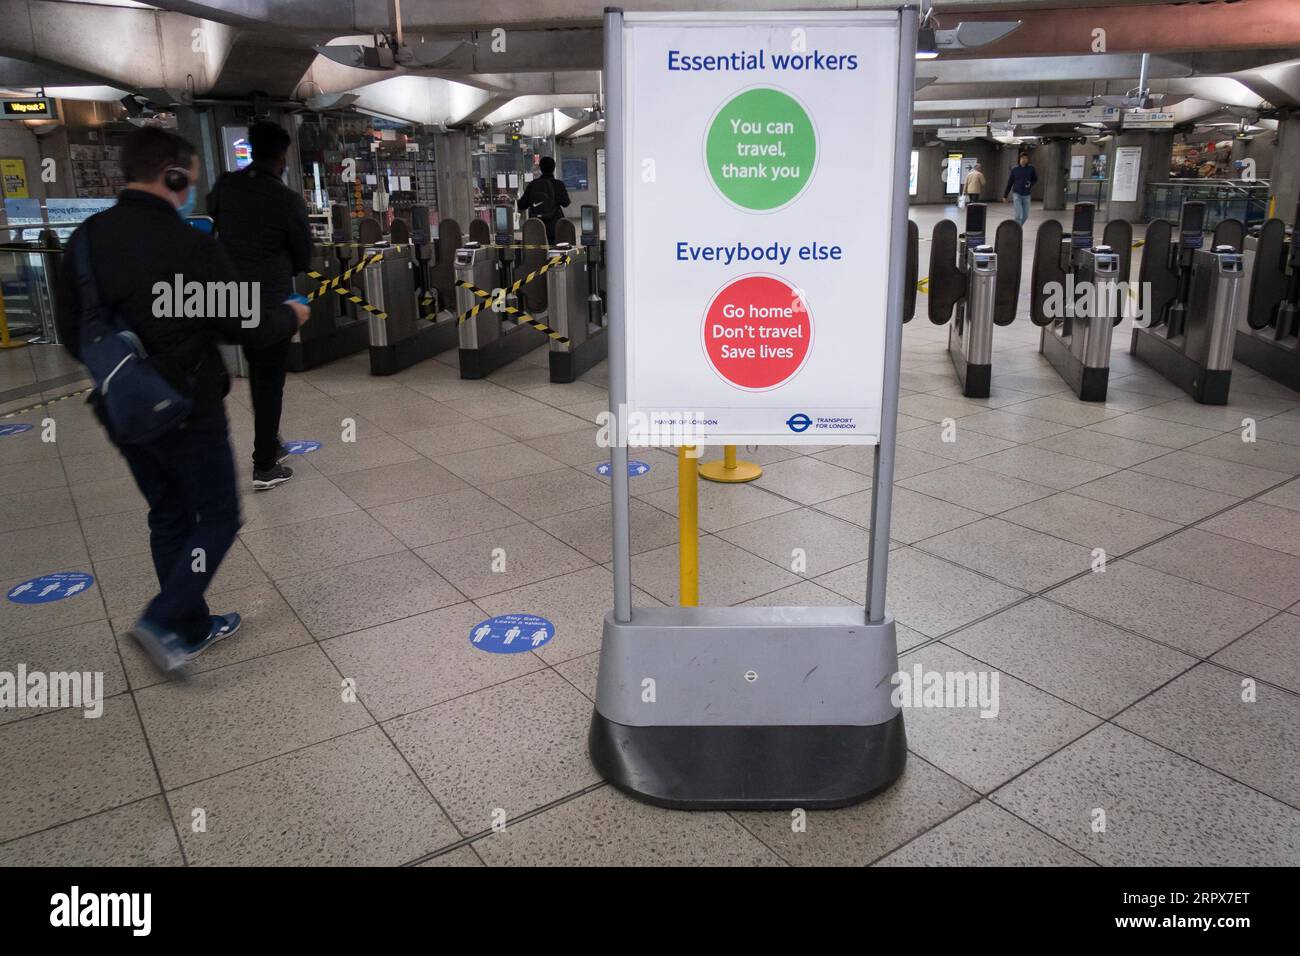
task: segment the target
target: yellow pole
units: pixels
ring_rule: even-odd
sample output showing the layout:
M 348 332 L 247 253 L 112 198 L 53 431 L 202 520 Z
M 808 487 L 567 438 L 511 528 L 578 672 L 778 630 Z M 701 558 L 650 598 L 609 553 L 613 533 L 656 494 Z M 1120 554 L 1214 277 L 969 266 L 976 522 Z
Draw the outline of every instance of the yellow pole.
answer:
M 684 607 L 698 607 L 698 501 L 697 468 L 693 454 L 694 446 L 683 446 L 678 449 L 679 506 L 679 583 L 680 605 Z
M 762 468 L 754 462 L 737 460 L 736 446 L 727 444 L 724 448 L 724 460 L 699 464 L 700 477 L 716 482 L 733 483 L 751 481 L 762 475 Z

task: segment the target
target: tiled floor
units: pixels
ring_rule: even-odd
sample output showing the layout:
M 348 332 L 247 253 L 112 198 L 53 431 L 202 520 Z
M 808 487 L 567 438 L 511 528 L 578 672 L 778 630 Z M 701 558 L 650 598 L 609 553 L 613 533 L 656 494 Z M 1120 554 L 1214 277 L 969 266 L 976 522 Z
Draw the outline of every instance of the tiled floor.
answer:
M 284 434 L 324 442 L 286 487 L 244 499 L 245 528 L 212 587 L 213 606 L 245 614 L 245 630 L 197 662 L 189 681 L 163 681 L 124 635 L 154 585 L 141 499 L 80 401 L 61 402 L 15 420 L 57 422 L 57 442 L 41 443 L 39 430 L 0 439 L 0 585 L 6 588 L 48 570 L 91 570 L 97 584 L 76 597 L 34 608 L 0 601 L 0 671 L 88 669 L 104 673 L 104 716 L 25 710 L 0 711 L 0 863 L 607 864 L 1297 864 L 1300 847 L 1300 396 L 1238 367 L 1228 408 L 1199 407 L 1128 356 L 1118 331 L 1108 404 L 1079 404 L 1037 353 L 1035 330 L 1023 321 L 997 331 L 993 399 L 961 399 L 946 352 L 945 331 L 920 318 L 907 327 L 889 594 L 904 667 L 998 671 L 1002 703 L 994 720 L 960 710 L 908 710 L 908 770 L 892 789 L 853 809 L 810 814 L 804 831 L 785 813 L 671 813 L 630 801 L 599 780 L 585 754 L 603 614 L 611 599 L 608 496 L 590 417 L 606 400 L 603 366 L 574 386 L 550 386 L 535 353 L 481 382 L 463 382 L 443 360 L 378 379 L 355 357 L 289 380 Z M 865 590 L 871 463 L 863 449 L 772 447 L 754 451 L 766 473 L 750 486 L 701 486 L 702 591 L 706 604 L 858 604 Z M 652 472 L 631 482 L 636 603 L 676 601 L 675 463 L 668 453 L 644 450 Z M 541 614 L 556 624 L 556 638 L 534 653 L 485 655 L 466 640 L 475 622 L 507 611 Z M 238 461 L 247 462 L 252 428 L 243 382 L 228 402 Z M 357 442 L 340 442 L 343 419 L 356 420 Z M 1245 417 L 1256 419 L 1258 442 L 1240 440 Z M 956 442 L 941 441 L 943 419 L 956 420 Z M 917 210 L 924 237 L 938 210 Z

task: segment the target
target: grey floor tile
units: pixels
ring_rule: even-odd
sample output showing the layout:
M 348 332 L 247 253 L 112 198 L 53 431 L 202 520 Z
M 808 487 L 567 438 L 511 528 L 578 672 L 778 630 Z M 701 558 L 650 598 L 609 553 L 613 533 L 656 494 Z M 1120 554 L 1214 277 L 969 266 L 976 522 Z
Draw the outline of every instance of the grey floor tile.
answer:
M 1115 436 L 1172 449 L 1180 449 L 1215 436 L 1220 432 L 1216 429 L 1211 429 L 1171 422 L 1135 413 L 1109 419 L 1086 426 L 1087 430 Z
M 587 432 L 591 430 L 591 424 L 562 409 L 544 405 L 540 408 L 514 412 L 482 419 L 483 423 L 520 441 L 580 430 Z
M 797 582 L 798 576 L 710 534 L 699 540 L 699 601 L 701 606 L 730 606 Z M 675 545 L 632 556 L 632 581 L 650 595 L 667 605 L 674 606 L 679 603 L 679 564 L 678 549 Z
M 1272 609 L 1218 590 L 1129 561 L 1108 562 L 1105 572 L 1091 574 L 1050 591 L 1048 598 L 1200 657 L 1211 654 L 1275 614 Z
M 441 854 L 417 865 L 421 867 L 484 867 L 484 863 L 471 846 L 464 846 L 450 852 Z
M 674 812 L 633 801 L 609 787 L 603 787 L 474 842 L 473 847 L 489 866 L 744 866 L 781 865 L 780 859 L 726 814 L 719 812 Z
M 169 796 L 191 866 L 394 866 L 455 841 L 460 835 L 379 727 L 371 727 L 172 791 Z M 206 815 L 206 831 L 195 833 L 190 825 L 194 809 L 201 808 Z
M 491 654 L 471 646 L 470 631 L 485 618 L 484 612 L 474 604 L 462 603 L 324 641 L 321 647 L 344 675 L 356 682 L 357 693 L 376 719 L 383 721 L 545 668 L 544 662 L 533 653 Z
M 426 457 L 433 458 L 498 445 L 511 444 L 513 439 L 479 422 L 468 421 L 463 423 L 395 433 L 394 437 Z
M 1300 511 L 1300 478 L 1266 493 L 1257 498 L 1260 502 L 1287 508 L 1294 511 Z
M 78 516 L 69 489 L 61 487 L 34 490 L 18 494 L 6 494 L 0 498 L 0 533 L 76 520 Z
M 1283 613 L 1262 624 L 1216 654 L 1211 660 L 1249 675 L 1282 686 L 1300 694 L 1300 617 L 1293 613 Z
M 482 598 L 475 603 L 491 616 L 513 613 L 534 614 L 550 620 L 556 630 L 552 640 L 534 652 L 551 665 L 599 650 L 605 614 L 613 608 L 613 575 L 604 567 L 591 567 L 534 584 Z M 633 607 L 652 606 L 660 602 L 637 587 L 633 587 Z
M 1047 759 L 994 794 L 992 800 L 1101 865 L 1154 866 L 1292 866 L 1300 853 L 1300 812 L 1117 727 L 1107 724 Z M 1105 812 L 1105 832 L 1094 830 L 1099 810 Z
M 1225 406 L 1202 405 L 1183 398 L 1140 410 L 1144 416 L 1226 432 L 1241 430 L 1244 418 L 1262 419 L 1270 417 L 1291 407 L 1296 403 L 1242 394 L 1234 397 L 1235 401 Z
M 0 634 L 7 638 L 55 630 L 93 621 L 102 620 L 107 617 L 98 580 L 81 593 L 53 602 L 31 605 L 15 603 L 6 599 L 0 600 Z M 7 595 L 10 590 L 30 579 L 33 575 L 23 575 L 0 583 L 0 593 Z
M 1210 439 L 1187 448 L 1187 452 L 1294 476 L 1300 473 L 1300 446 L 1263 439 L 1257 435 L 1254 441 L 1245 442 L 1240 434 L 1230 433 Z
M 263 583 L 221 592 L 210 599 L 214 613 L 238 612 L 243 619 L 239 632 L 212 647 L 185 667 L 186 673 L 192 675 L 230 664 L 265 656 L 279 651 L 312 643 L 312 637 L 272 583 Z M 119 651 L 131 686 L 136 689 L 167 681 L 168 677 L 158 671 L 127 633 L 135 622 L 135 614 L 128 614 L 113 621 Z
M 136 511 L 86 518 L 81 521 L 81 529 L 91 558 L 96 562 L 149 551 L 150 537 L 147 512 Z
M 104 603 L 113 619 L 131 616 L 132 621 L 159 591 L 158 578 L 149 553 L 143 553 L 97 562 L 95 568 L 104 597 Z M 269 582 L 266 575 L 240 540 L 236 539 L 220 564 L 207 591 L 210 598 L 223 592 Z
M 959 419 L 965 416 L 974 415 L 987 411 L 986 407 L 972 400 L 953 396 L 940 396 L 924 394 L 905 395 L 900 399 L 899 406 L 900 411 L 911 416 L 938 423 L 947 418 Z
M 895 479 L 900 480 L 944 468 L 951 464 L 950 460 L 899 444 L 896 448 L 895 467 Z M 858 472 L 871 479 L 874 472 L 874 448 L 869 446 L 845 446 L 814 455 L 819 460 Z
M 523 517 L 534 520 L 598 505 L 609 503 L 609 488 L 596 478 L 569 468 L 520 477 L 483 485 L 483 491 Z
M 897 485 L 893 490 L 890 529 L 890 538 L 905 543 L 911 543 L 981 520 L 984 516 L 980 513 Z M 816 509 L 869 528 L 871 492 L 861 492 L 818 504 Z
M 1072 426 L 1047 421 L 1024 415 L 1016 415 L 1004 410 L 993 410 L 961 419 L 961 427 L 1016 443 L 1031 442 L 1070 431 Z
M 1048 866 L 1092 866 L 1089 860 L 987 800 L 981 800 L 918 837 L 876 863 L 877 866 L 957 866 L 972 867 L 1005 866 L 1035 867 Z
M 1052 494 L 1052 488 L 987 470 L 969 463 L 961 463 L 898 481 L 899 486 L 986 515 L 991 515 Z
M 918 542 L 916 547 L 1025 591 L 1037 592 L 1090 568 L 1092 556 L 1090 549 L 996 518 L 987 518 Z
M 1089 548 L 1102 548 L 1111 556 L 1119 555 L 1181 529 L 1181 525 L 1071 493 L 1059 493 L 1002 513 L 999 518 Z
M 1061 424 L 1079 427 L 1091 424 L 1123 414 L 1123 410 L 1096 404 L 1076 401 L 1072 396 L 1058 397 L 1050 395 L 1007 407 L 1007 411 Z
M 1026 445 L 984 456 L 972 464 L 995 473 L 1063 491 L 1107 475 L 1117 470 L 1112 466 L 1093 462 L 1030 445 Z
M 244 522 L 242 530 L 245 534 L 269 528 L 277 528 L 300 521 L 337 515 L 358 510 L 358 505 L 326 478 L 297 478 L 266 491 L 250 492 L 241 500 Z
M 84 867 L 129 866 L 182 866 L 183 861 L 172 820 L 161 797 L 151 797 L 58 826 L 0 845 L 0 866 Z
M 612 517 L 610 504 L 603 504 L 538 520 L 535 524 L 600 564 L 612 561 Z M 637 498 L 629 498 L 630 546 L 633 553 L 664 547 L 677 541 L 679 532 L 677 518 Z
M 868 533 L 864 528 L 807 508 L 801 508 L 720 531 L 717 536 L 804 577 L 814 577 L 865 559 L 870 555 Z
M 438 464 L 424 459 L 411 461 L 341 474 L 332 479 L 335 485 L 362 508 L 370 508 L 392 503 L 465 489 L 470 486 Z
M 467 422 L 466 416 L 408 388 L 401 387 L 357 395 L 347 398 L 348 406 L 389 434 L 457 424 Z
M 514 391 L 496 386 L 496 391 L 476 394 L 470 398 L 446 400 L 447 407 L 476 420 L 483 420 L 512 415 L 540 414 L 551 409 L 550 406 Z
M 608 402 L 608 392 L 604 387 L 584 382 L 576 382 L 561 384 L 548 382 L 532 387 L 521 388 L 522 394 L 558 408 L 564 408 L 599 401 Z M 546 370 L 542 370 L 544 376 L 548 377 Z
M 1300 557 L 1281 553 L 1261 546 L 1195 529 L 1190 529 L 1135 552 L 1131 558 L 1135 562 L 1246 598 L 1281 610 L 1289 607 L 1300 590 Z
M 1083 428 L 1035 441 L 1032 446 L 1119 468 L 1124 468 L 1166 454 L 1168 449 L 1161 446 Z
M 148 504 L 138 489 L 133 478 L 123 477 L 85 483 L 71 486 L 71 492 L 79 514 L 81 518 L 125 512 L 147 510 Z
M 817 459 L 805 456 L 763 465 L 763 474 L 749 486 L 774 493 L 805 505 L 827 500 L 870 488 L 870 482 L 860 473 Z M 722 490 L 735 486 L 721 485 Z
M 1281 442 L 1293 445 L 1300 445 L 1300 418 L 1273 417 L 1258 422 L 1257 433 L 1259 438 L 1274 442 Z
M 901 777 L 890 788 L 864 802 L 848 808 L 808 812 L 804 831 L 795 832 L 789 812 L 734 812 L 731 816 L 790 864 L 805 866 L 862 866 L 875 861 L 978 799 L 975 792 L 911 753 Z
M 90 482 L 132 477 L 124 456 L 114 448 L 106 450 L 86 454 L 64 455 L 63 462 L 69 485 L 75 485 Z M 54 449 L 52 444 L 43 447 Z
M 600 447 L 598 443 L 598 431 L 593 428 L 583 428 L 524 440 L 524 444 L 554 459 L 573 466 L 581 466 L 608 460 L 609 456 L 609 449 Z M 636 457 L 634 452 L 630 457 Z
M 1300 512 L 1256 501 L 1248 501 L 1212 518 L 1199 526 L 1203 530 L 1300 557 Z
M 0 637 L 0 670 L 15 675 L 21 664 L 29 675 L 37 673 L 48 675 L 72 673 L 81 681 L 80 672 L 95 675 L 89 688 L 106 709 L 110 705 L 106 700 L 127 690 L 126 680 L 111 629 L 107 621 L 97 621 L 34 634 L 5 634 Z M 25 700 L 23 707 L 0 706 L 0 725 L 50 712 L 59 708 L 47 707 L 33 707 Z M 75 708 L 79 714 L 87 707 L 94 709 L 95 703 L 85 700 L 83 708 Z M 81 694 L 85 694 L 86 684 L 79 684 Z
M 463 594 L 473 599 L 554 577 L 592 565 L 591 560 L 539 528 L 530 524 L 519 524 L 419 549 L 416 553 Z
M 525 445 L 514 443 L 509 445 L 498 445 L 438 456 L 435 460 L 450 471 L 477 487 L 484 485 L 566 468 L 564 464 Z
M 1296 730 L 1300 725 L 1300 696 L 1258 683 L 1253 689 L 1254 699 L 1246 700 L 1240 675 L 1211 664 L 1201 664 L 1115 717 L 1114 723 L 1293 806 L 1300 805 L 1300 748 L 1296 748 Z
M 930 637 L 937 636 L 1008 605 L 1025 596 L 1023 592 L 1006 586 L 934 556 L 911 548 L 901 548 L 891 553 L 887 591 L 887 608 L 898 621 Z M 861 562 L 816 579 L 816 583 L 831 589 L 856 602 L 862 599 L 866 592 L 868 562 Z
M 700 530 L 711 532 L 734 527 L 777 514 L 795 510 L 800 506 L 797 502 L 758 487 L 754 484 L 727 484 L 701 481 L 698 486 L 698 519 Z M 675 489 L 656 491 L 639 495 L 641 499 L 674 516 L 678 514 L 678 493 Z
M 1291 476 L 1285 473 L 1184 451 L 1174 451 L 1167 455 L 1132 466 L 1134 471 L 1240 497 L 1256 494 L 1284 481 Z
M 458 491 L 400 502 L 371 509 L 370 514 L 409 547 L 416 548 L 519 523 L 520 516 L 475 488 Z
M 913 429 L 898 436 L 898 444 L 953 461 L 965 461 L 1015 447 L 1017 443 L 973 429 L 968 429 L 964 418 L 960 423 L 954 422 L 951 430 L 941 423 Z
M 923 673 L 938 672 L 947 680 L 947 674 L 984 676 L 989 692 L 993 692 L 993 674 L 998 674 L 991 716 L 983 716 L 979 705 L 961 707 L 905 706 L 903 710 L 910 750 L 983 794 L 991 791 L 1097 725 L 1101 720 L 1010 675 L 941 644 L 932 644 L 900 655 L 899 670 L 914 678 L 918 665 Z
M 43 456 L 39 460 L 10 463 L 0 463 L 0 488 L 5 489 L 6 495 L 16 495 L 42 491 L 68 485 L 61 461 L 57 457 Z
M 461 831 L 470 834 L 491 828 L 496 810 L 503 810 L 507 821 L 599 781 L 588 759 L 586 741 L 592 702 L 560 676 L 548 670 L 503 683 L 385 723 L 384 727 Z
M 1180 524 L 1188 524 L 1202 519 L 1241 500 L 1242 496 L 1197 487 L 1183 482 L 1126 471 L 1108 476 L 1072 489 L 1070 493 Z
M 22 576 L 33 577 L 45 573 L 61 571 L 88 571 L 89 557 L 79 524 L 76 520 L 57 524 L 0 533 L 0 578 Z
M 358 561 L 406 550 L 405 546 L 364 510 L 307 520 L 292 524 L 243 534 L 242 541 L 262 568 L 274 579 L 289 577 L 310 571 L 336 567 Z
M 158 793 L 158 783 L 135 709 L 126 694 L 110 700 L 99 718 L 87 718 L 79 711 L 66 710 L 0 725 L 0 753 L 4 754 L 5 772 L 0 774 L 0 841 L 7 841 Z
M 460 602 L 463 596 L 413 553 L 401 552 L 333 569 L 283 579 L 277 583 L 280 591 L 302 621 L 317 639 L 336 636 Z
M 1196 659 L 1040 598 L 1010 608 L 946 638 L 944 642 L 977 659 L 1099 716 L 1109 717 L 1196 663 Z
M 572 684 L 590 700 L 594 702 L 596 697 L 600 654 L 597 652 L 557 664 L 553 669 Z
M 135 695 L 154 758 L 165 787 L 171 789 L 295 750 L 374 723 L 361 703 L 345 701 L 340 676 L 318 646 L 295 648 L 199 674 L 186 681 L 174 681 L 138 690 Z

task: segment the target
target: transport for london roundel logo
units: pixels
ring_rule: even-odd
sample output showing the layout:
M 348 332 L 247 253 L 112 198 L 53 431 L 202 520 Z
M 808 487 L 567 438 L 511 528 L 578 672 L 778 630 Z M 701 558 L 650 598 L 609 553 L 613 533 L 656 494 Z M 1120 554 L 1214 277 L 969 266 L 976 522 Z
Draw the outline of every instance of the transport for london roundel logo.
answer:
M 816 132 L 809 114 L 791 94 L 776 89 L 760 87 L 743 91 L 726 102 L 717 112 L 710 124 L 705 143 L 705 162 L 712 180 L 725 199 L 744 209 L 765 212 L 787 205 L 801 193 L 813 175 L 817 156 Z
M 812 336 L 811 316 L 800 292 L 786 281 L 773 276 L 758 274 L 740 277 L 727 284 L 714 296 L 705 314 L 702 332 L 704 350 L 715 372 L 729 384 L 742 389 L 754 391 L 767 390 L 783 384 L 798 372 L 808 357 Z

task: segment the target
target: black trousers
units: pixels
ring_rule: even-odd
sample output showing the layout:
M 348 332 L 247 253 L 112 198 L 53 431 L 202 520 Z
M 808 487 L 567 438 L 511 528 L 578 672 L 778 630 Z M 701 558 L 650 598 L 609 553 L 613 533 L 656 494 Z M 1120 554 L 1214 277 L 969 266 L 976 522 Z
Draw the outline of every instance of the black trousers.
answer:
M 288 354 L 290 341 L 286 339 L 273 345 L 259 348 L 244 347 L 243 351 L 247 362 L 250 392 L 254 415 L 255 436 L 253 456 L 254 472 L 266 471 L 276 464 L 280 443 L 279 437 Z
M 150 547 L 160 590 L 143 611 L 142 618 L 154 626 L 179 634 L 193 644 L 207 635 L 209 627 L 209 610 L 203 595 L 236 536 L 241 523 L 240 507 L 225 414 L 202 423 L 189 420 L 152 442 L 142 445 L 118 446 L 149 506 Z

